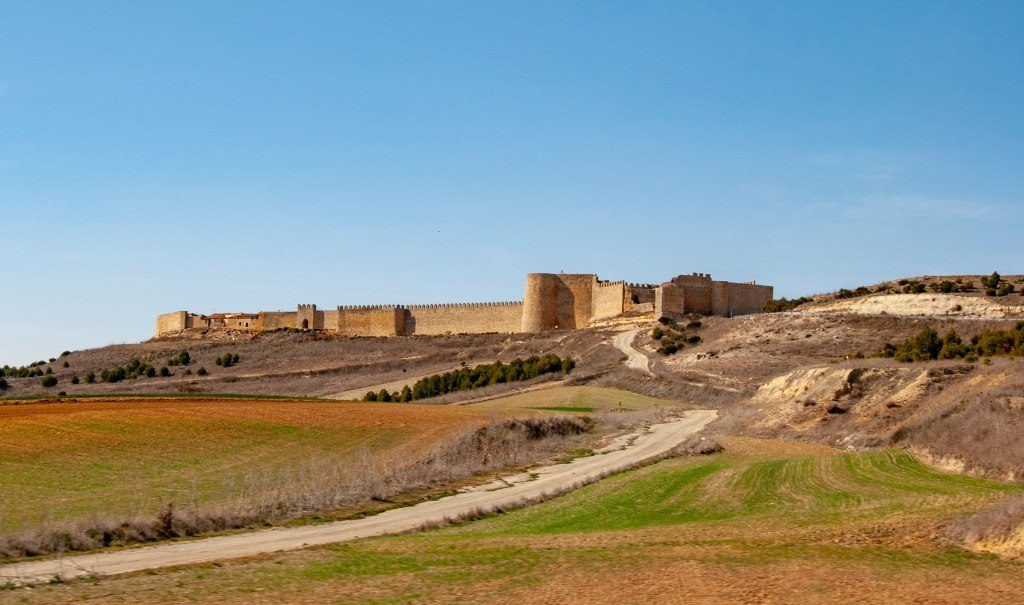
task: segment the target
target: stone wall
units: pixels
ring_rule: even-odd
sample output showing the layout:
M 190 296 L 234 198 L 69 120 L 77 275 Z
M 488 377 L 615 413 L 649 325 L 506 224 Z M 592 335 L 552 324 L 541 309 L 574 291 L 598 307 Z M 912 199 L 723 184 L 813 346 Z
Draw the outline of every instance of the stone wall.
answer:
M 710 275 L 705 274 L 678 275 L 670 281 L 682 288 L 686 313 L 699 313 L 705 315 L 714 314 L 713 303 L 713 283 Z
M 296 327 L 302 329 L 324 329 L 323 318 L 322 312 L 318 312 L 316 304 L 299 304 L 297 310 Z
M 622 314 L 624 310 L 624 301 L 626 297 L 626 286 L 621 280 L 616 282 L 598 282 L 593 285 L 592 300 L 592 308 L 590 316 L 591 321 L 615 317 Z
M 765 305 L 773 296 L 773 287 L 749 283 L 733 283 L 729 282 L 729 315 L 743 315 L 763 312 Z
M 407 306 L 409 316 L 406 323 L 406 334 L 433 334 L 486 333 L 490 332 L 509 333 L 521 331 L 523 318 L 524 304 L 518 300 L 510 302 L 476 303 Z
M 334 312 L 336 331 L 341 334 L 352 336 L 396 336 L 405 334 L 405 321 L 407 313 L 405 309 L 400 307 L 379 305 L 380 306 L 341 306 Z M 327 325 L 332 325 L 328 320 Z
M 654 312 L 655 320 L 679 320 L 686 314 L 685 308 L 684 291 L 677 283 L 669 282 L 659 287 L 655 290 Z
M 538 332 L 557 329 L 579 329 L 588 327 L 592 320 L 616 317 L 627 311 L 654 312 L 657 318 L 678 318 L 687 313 L 711 314 L 728 316 L 759 312 L 773 295 L 773 288 L 756 284 L 713 281 L 709 274 L 680 275 L 658 286 L 621 282 L 599 282 L 596 274 L 535 273 L 527 275 L 523 302 L 477 303 L 401 306 L 353 306 L 321 311 L 314 305 L 298 305 L 296 312 L 268 311 L 257 314 L 232 313 L 207 316 L 180 311 L 161 315 L 157 318 L 156 335 L 161 336 L 189 329 L 235 329 L 257 331 L 290 328 L 325 330 L 353 336 L 393 336 L 418 334 Z
M 188 327 L 186 323 L 188 315 L 187 311 L 177 311 L 174 312 L 162 314 L 157 317 L 155 335 L 158 337 L 165 335 L 183 331 Z
M 297 324 L 297 313 L 292 311 L 291 312 L 281 311 L 270 311 L 259 313 L 259 318 L 257 322 L 259 330 L 271 330 L 283 328 L 295 328 Z

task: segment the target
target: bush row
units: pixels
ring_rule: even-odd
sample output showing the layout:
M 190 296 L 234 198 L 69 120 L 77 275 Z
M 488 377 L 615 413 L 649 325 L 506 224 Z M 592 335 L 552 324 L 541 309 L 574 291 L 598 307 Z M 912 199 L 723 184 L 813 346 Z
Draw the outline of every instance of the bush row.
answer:
M 377 393 L 369 392 L 363 397 L 363 401 L 392 401 L 405 402 L 433 397 L 453 392 L 475 389 L 497 384 L 528 380 L 544 374 L 559 372 L 567 374 L 575 367 L 575 361 L 570 358 L 563 359 L 553 353 L 542 356 L 532 356 L 526 359 L 517 358 L 507 364 L 497 361 L 491 364 L 481 364 L 471 368 L 466 367 L 420 379 L 411 386 L 407 385 L 399 392 L 389 393 L 386 389 L 382 389 Z
M 925 328 L 916 335 L 896 344 L 887 343 L 875 355 L 881 357 L 888 357 L 903 362 L 926 361 L 940 359 L 964 359 L 972 362 L 981 357 L 1001 356 L 1024 357 L 1024 322 L 1019 322 L 1011 329 L 988 329 L 966 342 L 951 328 L 942 338 L 933 328 Z

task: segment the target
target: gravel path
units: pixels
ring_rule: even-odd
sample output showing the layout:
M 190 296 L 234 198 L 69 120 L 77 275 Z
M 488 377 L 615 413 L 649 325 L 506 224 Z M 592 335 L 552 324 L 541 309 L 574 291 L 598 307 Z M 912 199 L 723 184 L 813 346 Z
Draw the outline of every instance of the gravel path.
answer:
M 615 472 L 627 469 L 664 455 L 718 416 L 714 409 L 685 412 L 681 418 L 654 425 L 643 431 L 619 437 L 610 445 L 591 456 L 576 459 L 568 463 L 541 467 L 454 495 L 408 507 L 393 509 L 371 517 L 306 526 L 274 528 L 239 534 L 181 541 L 121 550 L 0 566 L 0 583 L 24 584 L 45 582 L 57 577 L 64 579 L 86 576 L 112 575 L 166 567 L 261 555 L 281 551 L 348 541 L 366 537 L 407 532 L 471 515 L 518 507 L 580 487 Z
M 613 337 L 613 344 L 624 353 L 628 357 L 626 363 L 628 367 L 638 370 L 653 377 L 654 373 L 649 369 L 649 360 L 645 355 L 633 347 L 632 343 L 639 331 L 638 329 L 628 331 L 619 333 Z

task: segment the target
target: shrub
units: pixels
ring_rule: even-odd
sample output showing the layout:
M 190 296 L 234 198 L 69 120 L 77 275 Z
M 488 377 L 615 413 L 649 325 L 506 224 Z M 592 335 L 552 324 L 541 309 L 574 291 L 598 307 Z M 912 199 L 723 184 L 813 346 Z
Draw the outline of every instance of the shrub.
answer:
M 186 350 L 182 350 L 176 355 L 168 360 L 167 364 L 168 366 L 185 365 L 189 365 L 191 362 L 190 354 Z
M 49 375 L 53 373 L 53 371 L 51 367 L 47 367 L 45 373 L 45 374 Z
M 45 388 L 50 388 L 57 385 L 58 381 L 56 377 L 52 375 L 46 375 L 41 381 L 41 386 Z
M 77 375 L 73 375 L 71 379 L 71 384 L 75 384 L 76 385 L 80 383 L 80 381 Z
M 406 384 L 401 391 L 398 401 L 403 402 L 410 402 L 412 399 L 412 393 L 411 388 Z
M 63 368 L 67 368 L 71 366 L 70 365 L 68 361 L 64 361 L 62 366 Z
M 944 280 L 939 282 L 930 284 L 930 289 L 936 292 L 943 293 L 949 293 L 956 292 L 958 289 L 957 285 L 953 282 L 948 280 Z
M 389 392 L 385 389 L 381 389 L 377 396 L 377 400 L 383 402 L 391 402 L 391 396 Z
M 89 371 L 85 376 L 85 382 L 90 384 L 94 383 L 96 379 L 96 375 L 93 371 Z
M 700 336 L 694 335 L 686 338 L 686 340 L 687 344 L 694 345 L 699 343 L 703 341 L 702 340 Z
M 9 386 L 8 382 L 4 378 L 0 378 L 0 391 L 3 391 L 10 387 Z
M 197 371 L 196 373 L 201 376 L 206 376 L 208 373 L 205 367 L 200 367 Z
M 58 392 L 58 397 L 66 397 L 67 395 L 66 391 L 62 391 Z
M 778 299 L 772 299 L 764 306 L 764 311 L 768 313 L 779 312 L 783 312 L 792 310 L 798 306 L 810 301 L 810 298 L 802 297 L 790 300 L 785 297 Z
M 65 357 L 70 355 L 71 354 L 70 351 L 63 351 L 60 356 L 61 357 Z
M 368 391 L 361 400 L 368 402 L 377 402 L 377 393 L 372 391 Z
M 149 378 L 155 377 L 157 373 L 155 368 L 152 366 L 147 366 L 146 370 L 145 371 L 145 376 Z
M 215 358 L 215 365 L 220 366 L 222 365 L 222 358 L 219 356 Z
M 166 366 L 162 366 L 158 374 L 162 377 L 167 377 L 171 375 L 171 374 L 168 367 Z
M 656 326 L 652 331 L 651 335 L 652 339 L 656 340 L 660 340 L 664 336 L 664 332 L 660 326 Z

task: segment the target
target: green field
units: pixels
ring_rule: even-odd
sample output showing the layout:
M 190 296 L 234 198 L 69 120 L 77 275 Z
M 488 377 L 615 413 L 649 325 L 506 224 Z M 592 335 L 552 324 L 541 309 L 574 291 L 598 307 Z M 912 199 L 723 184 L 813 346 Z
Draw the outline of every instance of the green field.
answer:
M 133 594 L 158 603 L 179 600 L 242 602 L 256 598 L 292 602 L 395 602 L 449 600 L 484 602 L 558 599 L 639 602 L 672 593 L 676 601 L 841 601 L 855 593 L 865 602 L 893 602 L 921 599 L 931 602 L 965 602 L 1024 590 L 1022 566 L 968 553 L 940 540 L 943 522 L 1016 493 L 1018 486 L 934 471 L 901 451 L 832 454 L 816 447 L 727 438 L 725 452 L 711 456 L 673 459 L 612 477 L 562 497 L 528 508 L 425 533 L 373 539 L 212 568 L 162 572 L 155 575 L 39 589 L 35 595 L 54 601 L 81 599 L 92 595 Z

